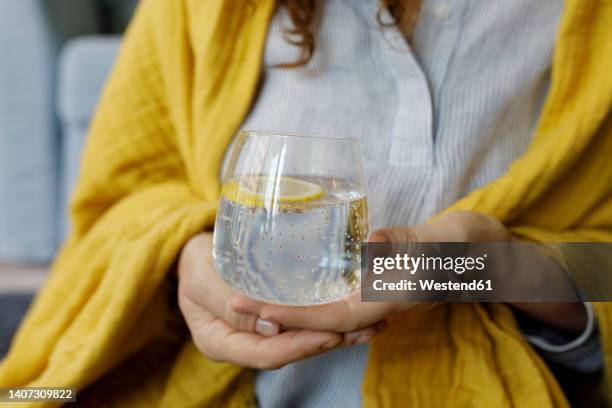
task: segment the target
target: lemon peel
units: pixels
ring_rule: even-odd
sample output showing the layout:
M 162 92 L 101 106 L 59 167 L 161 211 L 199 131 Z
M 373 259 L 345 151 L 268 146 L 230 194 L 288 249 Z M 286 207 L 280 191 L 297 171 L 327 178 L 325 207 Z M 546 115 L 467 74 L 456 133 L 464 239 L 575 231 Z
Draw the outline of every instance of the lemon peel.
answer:
M 221 193 L 226 199 L 248 207 L 264 207 L 268 203 L 277 203 L 285 205 L 298 205 L 317 200 L 323 197 L 325 194 L 323 187 L 318 184 L 293 177 L 285 176 L 274 178 L 267 176 L 242 176 L 232 179 L 224 184 Z

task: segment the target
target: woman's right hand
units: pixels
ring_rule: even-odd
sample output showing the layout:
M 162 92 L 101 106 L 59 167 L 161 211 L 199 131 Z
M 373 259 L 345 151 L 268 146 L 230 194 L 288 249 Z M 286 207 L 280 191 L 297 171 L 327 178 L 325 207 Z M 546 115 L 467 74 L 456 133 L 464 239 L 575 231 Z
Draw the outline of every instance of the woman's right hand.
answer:
M 275 369 L 295 361 L 327 351 L 339 345 L 346 345 L 372 338 L 378 330 L 374 327 L 367 328 L 358 332 L 346 334 L 327 331 L 317 331 L 297 329 L 280 330 L 277 324 L 259 320 L 258 316 L 234 312 L 232 302 L 242 299 L 219 276 L 214 268 L 212 254 L 212 233 L 202 233 L 192 238 L 184 247 L 181 254 L 178 267 L 179 287 L 178 292 L 179 306 L 189 328 L 196 347 L 210 360 L 231 362 L 239 365 L 259 369 Z

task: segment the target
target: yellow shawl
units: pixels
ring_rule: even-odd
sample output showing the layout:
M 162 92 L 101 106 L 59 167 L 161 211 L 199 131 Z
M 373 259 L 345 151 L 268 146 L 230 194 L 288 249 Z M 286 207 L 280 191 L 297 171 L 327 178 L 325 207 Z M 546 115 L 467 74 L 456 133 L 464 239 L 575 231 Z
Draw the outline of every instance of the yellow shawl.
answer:
M 54 265 L 50 279 L 32 307 L 0 369 L 0 386 L 76 386 L 83 402 L 106 401 L 109 405 L 139 407 L 243 406 L 252 401 L 252 372 L 232 365 L 208 362 L 185 336 L 166 277 L 184 243 L 199 230 L 212 226 L 219 192 L 218 171 L 223 152 L 249 110 L 257 84 L 268 23 L 274 8 L 274 0 L 144 0 L 129 30 L 110 81 L 105 90 L 89 136 L 80 180 L 72 205 L 73 233 Z M 555 51 L 552 84 L 533 142 L 524 156 L 514 162 L 507 174 L 456 203 L 452 209 L 468 209 L 494 215 L 527 241 L 612 241 L 612 121 L 609 113 L 612 96 L 612 2 L 605 0 L 567 0 Z M 564 407 L 568 403 L 547 368 L 520 335 L 509 309 L 503 305 L 453 304 L 425 312 L 407 312 L 393 319 L 389 330 L 372 343 L 362 397 L 366 406 L 454 407 Z M 596 304 L 607 368 L 612 367 L 612 306 Z M 612 389 L 609 376 L 605 389 Z

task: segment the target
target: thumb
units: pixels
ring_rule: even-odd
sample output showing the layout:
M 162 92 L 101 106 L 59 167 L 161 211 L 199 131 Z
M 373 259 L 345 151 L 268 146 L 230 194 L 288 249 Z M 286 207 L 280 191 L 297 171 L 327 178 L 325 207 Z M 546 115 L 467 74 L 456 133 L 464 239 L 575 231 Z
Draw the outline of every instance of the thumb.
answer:
M 248 310 L 241 310 L 237 305 L 241 303 L 241 295 L 235 295 L 226 303 L 223 318 L 229 325 L 238 331 L 256 333 L 266 337 L 271 337 L 280 333 L 280 325 L 274 322 L 258 318 L 258 313 L 253 313 Z
M 414 227 L 392 227 L 375 230 L 370 236 L 368 242 L 390 243 L 412 243 L 422 241 L 422 232 L 423 226 L 416 226 Z
M 379 229 L 375 231 L 370 235 L 369 242 L 405 243 L 430 242 L 428 243 L 441 242 L 468 242 L 470 237 L 466 225 L 489 225 L 480 219 L 485 216 L 480 215 L 476 215 L 466 212 L 454 212 L 442 216 L 429 223 L 407 227 L 391 227 Z

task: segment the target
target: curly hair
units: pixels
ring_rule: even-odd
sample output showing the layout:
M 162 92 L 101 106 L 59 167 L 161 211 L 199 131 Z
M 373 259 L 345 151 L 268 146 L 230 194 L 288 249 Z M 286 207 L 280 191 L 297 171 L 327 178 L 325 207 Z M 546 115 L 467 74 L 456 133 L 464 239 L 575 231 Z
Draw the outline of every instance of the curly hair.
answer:
M 314 36 L 311 26 L 318 7 L 319 0 L 279 0 L 280 7 L 285 7 L 292 23 L 293 27 L 285 29 L 284 36 L 286 41 L 300 48 L 300 54 L 297 60 L 277 65 L 280 67 L 289 68 L 306 65 L 310 60 L 315 50 Z M 380 6 L 376 17 L 379 24 L 383 27 L 388 27 L 397 26 L 404 34 L 408 38 L 410 38 L 418 16 L 421 0 L 380 0 Z M 382 18 L 384 9 L 389 11 L 393 21 L 384 22 Z

